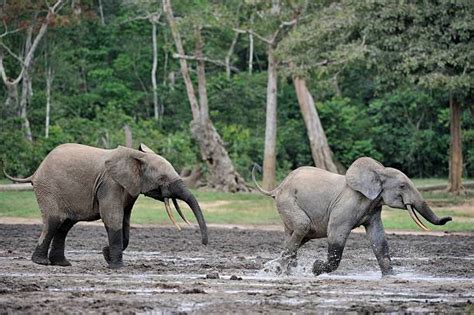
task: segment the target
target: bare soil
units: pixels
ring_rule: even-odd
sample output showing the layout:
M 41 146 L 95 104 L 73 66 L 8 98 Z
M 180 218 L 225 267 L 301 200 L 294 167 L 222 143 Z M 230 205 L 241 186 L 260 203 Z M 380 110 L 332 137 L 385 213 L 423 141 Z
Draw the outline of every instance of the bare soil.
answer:
M 107 239 L 104 227 L 94 224 L 83 224 L 72 228 L 67 241 L 66 255 L 74 266 L 68 267 L 43 266 L 32 263 L 30 258 L 41 230 L 41 225 L 25 224 L 0 224 L 0 313 L 140 313 L 144 312 L 163 313 L 196 313 L 201 314 L 218 313 L 330 313 L 334 312 L 375 313 L 380 312 L 403 313 L 433 312 L 438 313 L 472 313 L 474 297 L 474 235 L 398 235 L 387 233 L 397 276 L 382 278 L 373 254 L 363 233 L 351 233 L 340 268 L 334 273 L 315 277 L 310 272 L 313 260 L 325 258 L 326 240 L 313 240 L 300 250 L 298 267 L 291 276 L 279 276 L 262 271 L 265 262 L 278 257 L 283 243 L 283 232 L 272 230 L 209 227 L 209 243 L 207 247 L 200 244 L 199 230 L 189 227 L 180 232 L 173 228 L 160 226 L 131 227 L 131 244 L 124 254 L 125 267 L 117 271 L 108 269 L 101 253 Z

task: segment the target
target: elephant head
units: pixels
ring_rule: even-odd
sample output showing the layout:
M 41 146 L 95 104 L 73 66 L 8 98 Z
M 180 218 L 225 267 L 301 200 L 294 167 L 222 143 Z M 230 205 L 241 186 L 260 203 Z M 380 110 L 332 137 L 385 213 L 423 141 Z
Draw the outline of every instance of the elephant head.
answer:
M 171 198 L 179 215 L 188 223 L 177 203 L 177 199 L 184 201 L 192 210 L 196 218 L 200 228 L 202 239 L 202 244 L 208 244 L 207 227 L 201 209 L 196 199 L 185 185 L 180 177 L 171 164 L 164 158 L 154 152 L 146 146 L 141 144 L 138 150 L 123 147 L 119 146 L 104 163 L 107 171 L 113 179 L 123 187 L 130 195 L 135 197 L 141 194 L 164 202 L 167 213 L 173 223 L 179 228 L 171 212 L 169 201 Z
M 429 222 L 436 225 L 443 225 L 453 219 L 450 217 L 439 218 L 430 208 L 419 192 L 415 187 L 413 182 L 403 173 L 397 169 L 385 167 L 380 163 L 368 157 L 363 157 L 356 160 L 348 169 L 346 175 L 346 181 L 349 187 L 361 193 L 372 201 L 380 196 L 384 204 L 394 208 L 407 209 L 411 217 L 420 228 L 427 230 L 427 228 L 419 219 L 416 212 L 420 213 Z

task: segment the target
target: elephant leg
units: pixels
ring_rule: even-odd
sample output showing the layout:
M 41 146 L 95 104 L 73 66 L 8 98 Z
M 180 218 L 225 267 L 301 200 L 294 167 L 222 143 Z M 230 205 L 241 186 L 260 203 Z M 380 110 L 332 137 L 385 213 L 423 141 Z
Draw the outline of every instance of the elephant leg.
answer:
M 131 211 L 133 206 L 133 202 L 137 199 L 135 198 L 130 206 L 127 207 L 124 214 L 122 227 L 123 235 L 122 242 L 123 240 L 123 245 L 122 250 L 125 251 L 129 244 L 130 226 L 130 221 Z M 106 258 L 107 263 L 110 263 L 110 250 L 109 246 L 105 246 L 103 249 L 103 253 L 105 260 Z M 108 232 L 108 228 L 106 227 L 106 228 Z
M 122 255 L 124 243 L 123 242 L 123 216 L 124 218 L 123 208 L 117 202 L 113 202 L 113 197 L 107 200 L 104 200 L 103 204 L 99 209 L 101 217 L 104 223 L 108 236 L 108 246 L 103 248 L 103 254 L 110 268 L 115 269 L 123 267 L 123 255 Z M 117 198 L 114 200 L 121 200 Z
M 70 262 L 66 259 L 64 254 L 65 244 L 65 240 L 69 231 L 74 225 L 78 221 L 69 220 L 71 219 L 66 219 L 59 227 L 54 236 L 52 242 L 51 249 L 49 255 L 49 259 L 52 265 L 65 266 L 71 266 Z
M 130 221 L 131 211 L 131 207 L 130 207 L 125 210 L 123 221 L 123 250 L 124 250 L 128 247 L 129 243 L 130 233 Z
M 48 256 L 48 252 L 51 242 L 57 231 L 57 230 L 62 223 L 60 219 L 55 217 L 49 217 L 45 215 L 44 220 L 43 229 L 37 245 L 31 259 L 35 263 L 43 265 L 49 265 L 50 263 Z
M 297 267 L 297 252 L 306 238 L 311 226 L 311 222 L 309 218 L 303 210 L 293 203 L 292 205 L 288 205 L 283 211 L 279 206 L 279 210 L 281 214 L 291 214 L 287 217 L 291 220 L 289 224 L 290 228 L 292 231 L 287 239 L 285 243 L 283 252 L 281 253 L 280 264 L 282 271 L 288 273 L 292 267 Z M 283 215 L 283 220 L 285 220 L 285 215 Z
M 351 230 L 349 227 L 342 225 L 330 225 L 328 229 L 328 248 L 327 261 L 323 262 L 319 260 L 316 260 L 313 265 L 313 274 L 318 275 L 331 272 L 337 269 L 340 263 L 345 244 Z
M 381 218 L 381 212 L 379 211 L 372 217 L 368 224 L 365 225 L 367 235 L 371 243 L 371 246 L 375 255 L 381 270 L 383 276 L 394 275 L 394 271 L 391 263 L 391 259 L 389 251 L 389 247 L 386 239 Z
M 123 233 L 122 229 L 115 230 L 110 228 L 107 229 L 109 245 L 103 248 L 103 253 L 104 257 L 109 265 L 110 269 L 116 269 L 120 268 L 124 266 L 123 261 Z

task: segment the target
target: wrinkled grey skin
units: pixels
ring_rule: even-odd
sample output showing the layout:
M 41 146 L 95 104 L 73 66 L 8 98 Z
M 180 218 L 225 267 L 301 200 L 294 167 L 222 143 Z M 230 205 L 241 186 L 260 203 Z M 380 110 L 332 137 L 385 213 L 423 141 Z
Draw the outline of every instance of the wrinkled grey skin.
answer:
M 122 253 L 127 247 L 129 242 L 130 218 L 132 208 L 140 193 L 161 201 L 165 198 L 181 199 L 189 205 L 197 219 L 201 232 L 203 244 L 207 244 L 207 227 L 198 203 L 169 162 L 142 144 L 139 150 L 121 147 L 111 150 L 106 150 L 78 144 L 62 144 L 50 152 L 33 175 L 24 179 L 13 178 L 7 175 L 12 180 L 19 182 L 31 182 L 33 186 L 42 215 L 44 226 L 36 248 L 32 256 L 33 263 L 69 266 L 69 262 L 64 255 L 65 238 L 73 225 L 79 221 L 90 221 L 102 219 L 108 234 L 109 245 L 103 248 L 103 253 L 105 258 L 111 268 L 123 267 Z
M 347 238 L 351 230 L 359 226 L 364 226 L 383 275 L 390 275 L 394 273 L 381 219 L 381 213 L 382 205 L 387 205 L 394 208 L 405 209 L 410 205 L 427 220 L 433 224 L 442 225 L 451 220 L 451 217 L 438 218 L 424 201 L 420 193 L 409 178 L 399 170 L 386 167 L 371 158 L 365 157 L 356 160 L 347 171 L 345 176 L 336 174 L 314 167 L 302 167 L 291 172 L 279 186 L 272 191 L 266 191 L 259 187 L 255 180 L 255 166 L 252 173 L 257 188 L 264 194 L 271 196 L 275 199 L 278 211 L 283 222 L 287 238 L 281 257 L 271 263 L 277 263 L 277 271 L 287 271 L 296 264 L 296 255 L 298 248 L 311 239 L 328 237 L 328 253 L 326 262 L 316 260 L 313 266 L 313 273 L 317 275 L 334 271 L 339 265 Z

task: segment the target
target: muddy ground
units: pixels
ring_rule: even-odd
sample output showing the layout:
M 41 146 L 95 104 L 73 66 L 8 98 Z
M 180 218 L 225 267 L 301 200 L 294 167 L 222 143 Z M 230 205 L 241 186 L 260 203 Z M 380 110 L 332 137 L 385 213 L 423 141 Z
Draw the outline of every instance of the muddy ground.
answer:
M 0 313 L 118 312 L 197 313 L 302 313 L 351 311 L 356 312 L 415 312 L 472 313 L 474 297 L 474 235 L 396 235 L 387 233 L 397 276 L 382 279 L 376 262 L 363 233 L 351 233 L 340 268 L 330 275 L 312 276 L 310 271 L 313 259 L 325 257 L 326 244 L 324 239 L 308 242 L 300 252 L 300 264 L 291 276 L 279 276 L 261 271 L 264 263 L 278 256 L 282 247 L 283 235 L 282 231 L 232 228 L 209 228 L 209 246 L 200 245 L 199 231 L 190 227 L 180 232 L 171 227 L 133 227 L 131 233 L 131 243 L 124 256 L 127 266 L 118 271 L 108 269 L 100 251 L 107 239 L 103 226 L 86 224 L 74 226 L 69 235 L 66 255 L 74 266 L 68 267 L 42 266 L 34 264 L 29 259 L 41 230 L 40 225 L 22 224 L 1 224 L 0 232 Z M 220 279 L 206 279 L 216 273 Z

